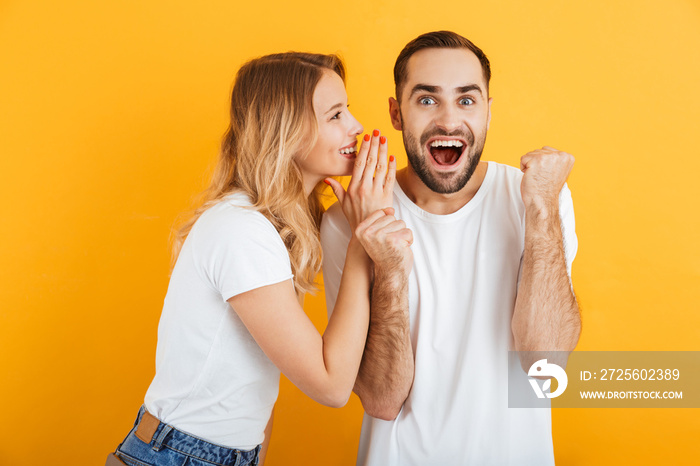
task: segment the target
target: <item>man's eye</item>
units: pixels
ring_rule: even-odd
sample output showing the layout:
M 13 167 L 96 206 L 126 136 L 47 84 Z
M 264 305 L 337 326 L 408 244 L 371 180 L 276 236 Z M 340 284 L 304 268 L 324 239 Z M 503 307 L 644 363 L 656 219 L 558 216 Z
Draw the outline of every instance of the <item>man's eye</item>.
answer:
M 429 97 L 424 97 L 418 100 L 421 105 L 431 105 L 435 103 L 435 101 L 433 98 Z
M 461 104 L 459 105 L 468 105 L 466 106 L 472 105 L 475 103 L 474 99 L 473 99 L 469 97 L 465 97 L 465 98 L 460 99 L 459 103 Z

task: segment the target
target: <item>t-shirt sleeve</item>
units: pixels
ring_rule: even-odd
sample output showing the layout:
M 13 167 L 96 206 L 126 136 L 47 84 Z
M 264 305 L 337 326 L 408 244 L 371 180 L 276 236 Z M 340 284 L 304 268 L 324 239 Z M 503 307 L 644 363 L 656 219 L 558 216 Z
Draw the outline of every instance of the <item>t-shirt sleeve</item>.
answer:
M 565 253 L 567 270 L 569 277 L 571 277 L 572 269 L 572 264 L 577 252 L 578 246 L 577 236 L 575 230 L 575 223 L 573 203 L 571 192 L 567 184 L 565 184 L 559 196 L 559 203 L 561 224 L 564 249 Z
M 280 236 L 272 224 L 259 212 L 238 207 L 229 206 L 214 213 L 200 225 L 196 225 L 194 251 L 199 260 L 199 267 L 206 279 L 220 294 L 224 301 L 239 294 L 264 286 L 282 282 L 293 277 L 288 252 Z
M 347 248 L 352 234 L 351 228 L 341 210 L 340 205 L 336 203 L 327 210 L 324 215 L 322 220 L 320 233 L 323 252 L 323 277 L 328 317 L 332 314 L 334 308 L 338 293 L 347 252 Z

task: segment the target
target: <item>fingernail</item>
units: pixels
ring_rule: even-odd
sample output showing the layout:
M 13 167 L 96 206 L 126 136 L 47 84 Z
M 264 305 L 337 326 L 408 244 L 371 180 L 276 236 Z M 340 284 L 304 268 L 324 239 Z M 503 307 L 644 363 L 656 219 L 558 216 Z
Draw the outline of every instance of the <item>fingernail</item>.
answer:
M 381 136 L 380 139 L 380 143 L 383 144 L 386 142 L 386 138 L 383 136 Z
M 330 186 L 331 184 L 329 180 L 325 179 L 323 180 L 324 182 L 325 183 Z
M 393 155 L 389 157 L 389 161 L 392 162 L 395 160 L 395 159 Z
M 373 132 L 373 136 L 375 137 L 379 136 L 379 131 L 375 129 Z
M 364 141 L 366 142 L 370 140 L 370 138 L 369 134 L 366 134 L 364 137 Z

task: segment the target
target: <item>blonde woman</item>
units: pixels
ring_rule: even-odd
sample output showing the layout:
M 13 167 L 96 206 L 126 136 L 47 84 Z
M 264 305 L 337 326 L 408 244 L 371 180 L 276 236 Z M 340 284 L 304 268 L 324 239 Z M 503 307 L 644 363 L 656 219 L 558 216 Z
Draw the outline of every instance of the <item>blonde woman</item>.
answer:
M 263 461 L 272 423 L 272 410 L 278 394 L 280 370 L 312 399 L 329 406 L 340 407 L 347 402 L 356 378 L 368 330 L 371 263 L 410 264 L 411 232 L 392 216 L 391 200 L 397 162 L 387 159 L 386 139 L 375 130 L 372 136 L 366 135 L 358 151 L 357 137 L 364 130 L 348 110 L 342 61 L 334 55 L 288 53 L 265 56 L 248 62 L 238 72 L 232 94 L 230 127 L 225 135 L 216 172 L 201 205 L 179 231 L 172 274 L 159 325 L 155 375 L 133 428 L 114 454 L 110 454 L 106 464 L 149 465 L 256 465 Z M 322 337 L 299 305 L 304 293 L 314 290 L 313 280 L 321 264 L 319 225 L 323 210 L 319 196 L 324 181 L 332 186 L 355 233 L 349 245 L 338 301 Z M 353 174 L 347 193 L 332 176 Z

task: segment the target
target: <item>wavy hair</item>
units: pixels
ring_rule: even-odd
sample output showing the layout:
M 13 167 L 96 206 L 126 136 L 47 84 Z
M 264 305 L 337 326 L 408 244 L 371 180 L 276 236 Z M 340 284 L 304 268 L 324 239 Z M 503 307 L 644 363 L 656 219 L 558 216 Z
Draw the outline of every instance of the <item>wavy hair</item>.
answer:
M 320 183 L 309 196 L 305 194 L 301 171 L 295 162 L 295 157 L 306 157 L 317 140 L 317 124 L 312 102 L 313 93 L 325 69 L 337 73 L 345 82 L 345 69 L 341 59 L 335 55 L 290 52 L 269 55 L 251 60 L 241 67 L 237 74 L 231 97 L 230 123 L 223 139 L 217 164 L 209 187 L 202 193 L 195 209 L 175 232 L 173 244 L 173 264 L 176 259 L 184 241 L 202 213 L 232 192 L 244 192 L 250 197 L 253 208 L 263 214 L 276 228 L 288 250 L 297 293 L 314 292 L 317 288 L 314 280 L 321 266 L 321 253 L 319 229 L 323 208 L 320 197 L 324 184 Z

